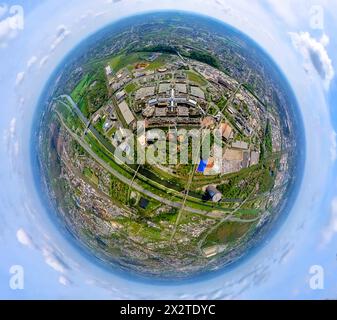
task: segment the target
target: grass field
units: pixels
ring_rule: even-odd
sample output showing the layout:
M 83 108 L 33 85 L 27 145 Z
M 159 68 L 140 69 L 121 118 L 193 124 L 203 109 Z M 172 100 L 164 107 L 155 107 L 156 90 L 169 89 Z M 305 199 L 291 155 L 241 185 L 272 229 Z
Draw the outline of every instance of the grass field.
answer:
M 117 56 L 113 58 L 109 61 L 109 64 L 115 73 L 116 73 L 123 68 L 128 67 L 131 72 L 132 70 L 134 65 L 138 63 L 149 63 L 145 70 L 154 70 L 161 67 L 165 64 L 167 56 L 168 55 L 162 55 L 158 57 L 155 61 L 151 62 L 145 60 L 149 57 L 150 53 L 144 52 L 135 52 L 137 53 L 132 53 L 128 55 L 122 54 Z
M 166 55 L 162 54 L 164 55 L 159 56 L 155 61 L 151 62 L 149 66 L 145 69 L 148 70 L 155 70 L 165 65 L 167 59 L 167 55 Z
M 130 84 L 126 85 L 124 89 L 126 93 L 130 94 L 136 91 L 137 89 L 137 85 L 134 83 L 128 83 Z
M 59 102 L 56 109 L 61 115 L 63 120 L 67 126 L 69 128 L 74 132 L 84 130 L 84 128 L 83 124 L 75 114 L 68 108 L 63 104 Z
M 204 243 L 204 247 L 205 247 L 217 244 L 229 244 L 236 241 L 246 234 L 249 230 L 253 224 L 253 223 L 226 222 L 225 222 L 219 226 L 210 234 L 207 237 Z
M 97 186 L 99 182 L 99 178 L 94 174 L 90 168 L 84 168 L 83 173 L 89 180 Z
M 80 110 L 86 118 L 89 118 L 90 116 L 89 108 L 88 107 L 88 103 L 86 99 L 81 99 L 81 100 L 78 105 L 78 106 Z
M 84 116 L 88 117 L 102 107 L 107 100 L 109 95 L 108 92 L 105 74 L 103 67 L 100 64 L 95 70 L 88 74 L 83 77 L 83 78 L 77 85 L 70 95 L 75 102 L 79 107 Z
M 145 53 L 133 53 L 128 55 L 122 54 L 115 57 L 110 60 L 109 63 L 114 72 L 116 73 L 123 68 L 124 68 L 130 65 L 135 64 L 138 62 L 143 62 L 146 58 L 149 55 Z
M 128 194 L 129 186 L 123 183 L 119 180 L 113 176 L 111 174 L 111 179 L 110 177 L 111 182 L 111 186 L 110 193 L 113 198 L 122 203 L 127 205 L 129 201 L 128 196 Z
M 85 94 L 85 92 L 88 86 L 89 86 L 91 82 L 91 78 L 88 74 L 84 76 L 84 77 L 76 87 L 71 94 L 72 99 L 77 103 L 79 103 L 81 99 Z
M 178 209 L 174 208 L 173 207 L 170 211 L 164 212 L 157 216 L 153 219 L 156 222 L 165 221 L 169 222 L 173 224 L 175 223 L 178 215 Z
M 203 86 L 207 85 L 207 81 L 200 75 L 195 72 L 191 71 L 187 71 L 187 75 L 189 80 L 194 82 L 202 86 Z
M 262 164 L 241 170 L 239 173 L 228 176 L 228 178 L 224 184 L 220 184 L 218 188 L 222 193 L 225 198 L 239 198 L 244 199 L 249 196 L 253 194 L 263 193 L 271 190 L 274 184 L 275 178 L 272 172 L 275 165 L 275 160 L 273 163 L 272 161 L 268 164 Z M 253 192 L 255 188 L 256 192 Z

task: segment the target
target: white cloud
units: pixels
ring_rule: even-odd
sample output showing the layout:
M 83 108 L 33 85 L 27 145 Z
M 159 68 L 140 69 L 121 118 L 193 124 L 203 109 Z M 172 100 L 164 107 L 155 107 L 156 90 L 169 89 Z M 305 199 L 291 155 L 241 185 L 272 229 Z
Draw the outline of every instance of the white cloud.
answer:
M 38 60 L 36 56 L 32 56 L 28 61 L 27 64 L 27 68 L 30 69 L 37 61 Z
M 20 145 L 17 139 L 15 142 L 14 140 L 12 151 L 13 151 L 13 155 L 16 157 L 18 156 L 20 149 Z
M 71 281 L 66 277 L 64 275 L 60 275 L 58 280 L 60 284 L 64 286 L 68 286 L 71 285 Z
M 13 38 L 17 35 L 17 31 L 12 27 L 16 20 L 15 16 L 13 17 L 8 17 L 1 21 L 0 22 L 0 43 L 2 47 L 8 46 L 7 45 L 8 40 L 12 39 Z
M 51 268 L 60 273 L 64 273 L 66 268 L 66 267 L 62 261 L 53 253 L 53 251 L 48 248 L 43 248 L 42 251 L 46 264 L 50 266 Z
M 330 219 L 328 226 L 323 230 L 323 245 L 327 245 L 331 241 L 333 237 L 337 232 L 337 197 L 333 199 L 331 204 Z
M 15 81 L 16 86 L 20 85 L 23 81 L 25 77 L 25 72 L 21 72 L 17 74 L 16 79 L 16 83 Z
M 10 147 L 16 140 L 16 125 L 17 121 L 16 118 L 12 118 L 11 122 L 10 120 L 9 128 L 4 131 L 4 140 L 8 145 L 8 149 L 12 149 Z
M 18 33 L 18 31 L 23 29 L 23 14 L 22 10 L 18 10 L 12 15 L 0 21 L 0 47 L 5 48 L 7 45 L 9 40 L 10 40 L 16 37 Z M 0 17 L 6 14 L 8 10 L 7 6 L 5 5 L 1 5 L 0 8 Z
M 14 139 L 16 132 L 16 125 L 17 121 L 16 118 L 12 118 L 12 120 L 10 122 L 9 131 L 12 139 L 13 137 Z
M 326 49 L 326 47 L 329 43 L 329 38 L 325 33 L 319 41 L 313 37 L 307 32 L 303 32 L 297 33 L 293 32 L 289 33 L 292 40 L 293 45 L 302 55 L 305 61 L 305 68 L 308 68 L 308 65 L 315 69 L 324 82 L 325 89 L 329 89 L 331 81 L 334 77 L 335 73 L 332 62 Z
M 67 37 L 70 33 L 70 32 L 65 25 L 60 25 L 57 29 L 57 31 L 53 41 L 50 47 L 50 52 L 53 52 Z M 50 57 L 49 53 L 40 59 L 39 64 L 39 68 L 42 68 L 48 61 Z M 28 69 L 37 62 L 38 58 L 34 55 L 27 63 L 27 67 Z
M 70 32 L 66 26 L 62 25 L 60 25 L 57 29 L 57 31 L 53 41 L 51 45 L 50 46 L 50 53 L 54 51 L 67 37 L 70 33 Z M 48 61 L 50 57 L 50 54 L 47 54 L 40 59 L 38 67 L 41 69 Z M 37 62 L 38 58 L 34 56 L 30 58 L 30 59 L 27 63 L 27 67 L 28 69 Z
M 39 64 L 39 68 L 41 68 L 46 64 L 49 59 L 49 55 L 44 56 L 40 61 Z
M 22 228 L 21 228 L 16 231 L 16 236 L 19 243 L 30 248 L 34 248 L 40 251 L 44 258 L 45 263 L 58 273 L 62 274 L 69 268 L 61 259 L 54 249 L 48 246 L 41 247 L 34 243 L 34 239 Z M 71 285 L 71 281 L 63 275 L 59 276 L 59 283 L 65 286 Z
M 56 37 L 51 45 L 51 51 L 54 51 L 60 43 L 62 43 L 70 33 L 66 26 L 62 25 L 60 25 L 57 29 Z
M 77 19 L 77 23 L 79 21 L 82 21 L 88 18 L 93 16 L 94 14 L 94 12 L 90 10 L 85 13 L 81 15 L 79 19 Z
M 29 247 L 33 247 L 33 243 L 32 239 L 28 233 L 23 229 L 21 228 L 17 231 L 16 235 L 18 242 L 25 246 Z
M 17 122 L 16 118 L 12 118 L 12 120 L 10 121 L 8 129 L 4 130 L 4 132 L 3 136 L 4 142 L 7 146 L 7 151 L 12 161 L 16 159 L 19 153 L 19 143 L 17 137 Z
M 107 11 L 101 11 L 103 12 L 99 12 L 94 15 L 95 19 L 96 18 L 100 17 L 108 13 Z
M 321 44 L 325 47 L 327 47 L 328 46 L 330 42 L 330 38 L 324 33 L 321 38 L 320 41 Z

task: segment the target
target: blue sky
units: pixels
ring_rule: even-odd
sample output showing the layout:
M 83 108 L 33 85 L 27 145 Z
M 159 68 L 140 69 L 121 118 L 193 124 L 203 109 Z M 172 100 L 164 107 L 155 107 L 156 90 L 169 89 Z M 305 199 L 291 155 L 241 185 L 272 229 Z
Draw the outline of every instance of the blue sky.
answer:
M 337 47 L 336 27 L 337 15 L 337 5 L 327 0 L 306 1 L 274 0 L 249 1 L 243 0 L 171 0 L 113 1 L 105 0 L 89 1 L 41 0 L 37 1 L 8 1 L 0 6 L 0 53 L 1 107 L 0 128 L 3 141 L 1 145 L 0 188 L 0 298 L 20 299 L 41 298 L 50 299 L 89 298 L 100 299 L 123 298 L 207 298 L 230 299 L 234 298 L 311 299 L 336 298 L 337 276 L 336 270 L 337 220 L 336 164 L 337 154 L 336 132 L 337 124 L 337 86 L 335 77 L 337 52 L 332 49 Z M 206 281 L 170 286 L 136 282 L 104 270 L 81 255 L 68 242 L 49 218 L 34 189 L 29 160 L 29 140 L 33 116 L 38 99 L 49 76 L 65 55 L 85 37 L 117 19 L 136 13 L 166 9 L 177 9 L 197 12 L 217 18 L 241 30 L 261 45 L 273 58 L 285 74 L 293 88 L 299 103 L 305 126 L 307 145 L 306 163 L 302 188 L 290 215 L 278 232 L 252 257 L 233 270 Z M 22 265 L 25 272 L 24 290 L 12 290 L 9 285 L 10 275 L 9 270 L 12 265 Z M 312 290 L 309 285 L 310 276 L 309 271 L 312 265 L 321 265 L 324 270 L 324 290 Z M 10 9 L 16 5 L 22 5 L 24 26 L 20 29 L 20 12 Z

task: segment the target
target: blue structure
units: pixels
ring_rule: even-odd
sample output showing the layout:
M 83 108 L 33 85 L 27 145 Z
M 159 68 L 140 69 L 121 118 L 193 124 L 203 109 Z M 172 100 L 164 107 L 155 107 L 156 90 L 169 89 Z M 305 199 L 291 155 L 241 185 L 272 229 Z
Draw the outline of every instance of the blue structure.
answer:
M 139 202 L 139 206 L 143 209 L 146 209 L 147 208 L 149 204 L 149 200 L 144 198 L 141 198 Z
M 199 164 L 197 171 L 197 172 L 201 173 L 205 173 L 204 172 L 207 166 L 208 160 L 204 160 L 202 159 Z

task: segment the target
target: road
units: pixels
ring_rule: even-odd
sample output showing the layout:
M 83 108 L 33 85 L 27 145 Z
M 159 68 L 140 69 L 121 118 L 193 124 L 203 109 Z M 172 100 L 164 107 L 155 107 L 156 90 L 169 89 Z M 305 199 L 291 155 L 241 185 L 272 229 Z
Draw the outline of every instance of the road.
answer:
M 113 175 L 119 180 L 127 185 L 131 188 L 131 187 L 137 191 L 149 197 L 169 206 L 180 209 L 183 208 L 183 204 L 178 202 L 171 201 L 155 194 L 145 189 L 141 186 L 137 184 L 132 180 L 126 177 L 114 169 L 110 167 L 107 163 L 97 156 L 97 155 L 83 139 L 79 137 L 67 127 L 63 120 L 61 115 L 58 114 L 61 122 L 68 132 L 76 142 L 80 144 L 83 149 L 98 163 L 106 170 Z M 185 211 L 206 216 L 210 216 L 210 212 L 188 207 L 184 207 Z
M 171 237 L 171 241 L 172 241 L 176 233 L 178 225 L 179 225 L 181 217 L 185 207 L 187 199 L 189 195 L 190 189 L 194 179 L 195 173 L 198 165 L 194 165 L 194 166 L 190 174 L 190 175 L 185 191 L 185 196 L 183 201 L 183 205 L 178 215 Z M 229 102 L 233 100 L 233 99 L 239 91 L 243 84 L 244 83 L 239 83 L 238 87 L 232 95 L 227 101 L 225 105 L 220 111 L 220 112 L 224 118 L 223 111 L 227 106 Z M 237 211 L 239 209 L 235 209 L 231 214 L 232 217 L 233 213 Z M 204 137 L 201 143 L 201 145 L 203 144 L 205 137 Z M 239 207 L 240 208 L 243 204 L 245 202 L 242 202 Z M 201 132 L 203 128 L 200 128 L 199 131 Z M 219 130 L 220 124 L 220 123 L 219 123 L 218 128 Z M 228 217 L 223 218 L 227 220 Z M 196 161 L 193 163 L 197 163 Z
M 77 105 L 69 95 L 61 95 L 57 100 L 69 109 L 69 105 L 59 99 L 65 99 L 69 102 L 71 106 L 73 111 L 75 112 L 86 127 L 86 131 L 89 132 L 89 131 L 93 134 L 95 138 L 106 150 L 112 154 L 115 154 L 115 148 L 111 144 L 106 141 L 90 122 L 83 114 Z M 156 184 L 159 189 L 159 187 L 165 192 L 174 194 L 177 196 L 181 196 L 181 193 L 171 188 L 165 186 L 156 181 L 151 182 Z M 189 211 L 192 212 L 197 213 L 209 216 L 209 214 L 214 208 L 210 207 L 210 211 L 199 210 L 197 209 L 192 209 L 195 211 Z M 186 193 L 183 199 L 184 205 L 188 200 L 193 201 L 197 200 L 188 193 Z M 140 178 L 146 181 L 148 178 L 135 170 L 129 167 L 128 168 Z M 234 202 L 232 201 L 226 201 L 226 199 L 223 199 L 223 202 Z M 184 208 L 184 206 L 176 207 L 177 208 Z M 217 210 L 221 211 L 221 208 L 216 208 Z M 193 171 L 195 173 L 196 166 Z M 222 212 L 227 213 L 225 210 Z
M 185 206 L 189 195 L 189 189 L 194 177 L 195 167 L 187 184 L 186 192 L 182 203 L 172 201 L 157 195 L 137 184 L 134 181 L 137 171 L 135 171 L 135 177 L 131 180 L 112 168 L 107 163 L 97 156 L 97 155 L 84 140 L 72 132 L 64 123 L 61 118 L 62 123 L 71 135 L 100 165 L 122 182 L 129 186 L 130 190 L 132 188 L 145 195 L 162 203 L 172 207 L 180 209 L 176 223 L 170 239 L 173 239 L 183 211 L 185 211 L 209 217 L 212 216 L 212 211 L 206 211 Z M 107 142 L 95 128 L 91 125 L 90 121 L 86 118 L 73 100 L 69 95 L 62 95 L 58 98 L 66 99 L 71 105 L 72 109 L 86 126 L 86 130 L 91 132 L 100 143 L 110 152 L 114 154 L 115 150 L 113 146 Z M 227 220 L 235 222 L 251 222 L 249 221 L 233 217 L 233 214 L 239 209 L 238 208 L 229 215 L 222 220 Z M 62 101 L 58 100 L 67 107 L 70 107 Z M 242 84 L 239 84 L 239 88 L 235 91 L 238 91 Z M 240 208 L 244 202 L 238 207 Z

